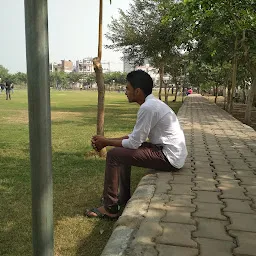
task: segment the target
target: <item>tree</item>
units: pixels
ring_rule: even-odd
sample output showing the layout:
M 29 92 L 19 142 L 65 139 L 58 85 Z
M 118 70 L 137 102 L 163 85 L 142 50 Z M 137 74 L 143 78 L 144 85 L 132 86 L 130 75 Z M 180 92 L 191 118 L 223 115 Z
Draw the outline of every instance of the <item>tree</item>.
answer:
M 80 82 L 83 76 L 83 74 L 74 72 L 72 72 L 68 74 L 67 77 L 68 81 L 70 85 Z
M 62 87 L 66 88 L 68 84 L 69 80 L 68 81 L 68 76 L 65 72 L 61 71 L 62 72 L 54 72 L 50 73 L 50 81 L 52 86 L 55 86 L 56 89 L 61 89 Z
M 4 82 L 7 78 L 9 74 L 8 72 L 8 68 L 7 70 L 4 66 L 0 65 L 0 75 L 1 81 L 0 82 Z
M 27 85 L 27 75 L 26 73 L 18 72 L 12 76 L 13 80 L 13 83 L 19 85 Z
M 98 89 L 98 101 L 97 122 L 97 135 L 105 136 L 104 135 L 104 115 L 105 109 L 104 105 L 105 97 L 105 87 L 104 82 L 103 71 L 101 63 L 102 55 L 102 30 L 103 10 L 103 0 L 99 0 L 99 21 L 98 42 L 98 55 L 97 57 L 93 59 L 93 64 L 96 76 L 96 81 Z M 102 157 L 106 155 L 106 150 L 104 147 L 98 154 Z M 111 4 L 111 0 L 110 0 L 110 4 Z
M 112 19 L 112 23 L 108 26 L 110 31 L 106 37 L 112 41 L 112 44 L 107 46 L 108 48 L 123 52 L 127 59 L 130 60 L 134 59 L 138 63 L 145 59 L 149 59 L 151 64 L 159 69 L 160 82 L 159 99 L 161 99 L 161 95 L 163 84 L 163 77 L 165 72 L 165 68 L 168 62 L 172 61 L 171 57 L 175 55 L 180 49 L 182 45 L 182 39 L 185 29 L 184 21 L 181 14 L 182 10 L 182 3 L 176 1 L 152 0 L 148 0 L 142 1 L 138 0 L 134 0 L 133 4 L 130 5 L 130 9 L 125 13 L 120 9 L 120 17 L 117 19 Z M 167 86 L 165 83 L 165 102 L 167 103 Z
M 224 1 L 219 0 L 213 1 L 204 0 L 200 1 L 192 0 L 186 0 L 187 15 L 191 21 L 191 27 L 196 40 L 198 49 L 201 47 L 205 49 L 205 53 L 211 56 L 208 60 L 211 60 L 212 56 L 215 61 L 211 64 L 223 66 L 221 65 L 226 62 L 232 64 L 231 82 L 228 87 L 228 108 L 229 112 L 232 112 L 234 95 L 237 84 L 237 73 L 241 64 L 246 66 L 250 72 L 254 82 L 256 73 L 256 57 L 255 59 L 256 51 L 255 37 L 256 31 L 256 15 L 255 13 L 256 5 L 255 1 L 247 0 L 242 1 L 238 0 Z M 250 115 L 254 94 L 254 83 L 252 81 L 251 92 L 249 94 L 247 106 L 246 123 L 249 123 Z M 245 59 L 245 63 L 244 63 L 243 58 Z

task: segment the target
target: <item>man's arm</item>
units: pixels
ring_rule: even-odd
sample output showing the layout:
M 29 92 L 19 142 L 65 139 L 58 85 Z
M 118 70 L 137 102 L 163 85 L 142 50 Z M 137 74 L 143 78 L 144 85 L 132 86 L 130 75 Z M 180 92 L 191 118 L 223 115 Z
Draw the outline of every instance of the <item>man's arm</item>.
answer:
M 128 134 L 127 136 L 125 136 L 117 138 L 107 138 L 105 139 L 114 140 L 119 140 L 128 139 L 129 138 Z
M 125 136 L 120 138 L 105 138 L 104 136 L 100 136 L 96 135 L 97 136 L 93 136 L 92 141 L 92 145 L 95 150 L 99 151 L 105 147 L 107 146 L 122 147 L 122 140 L 125 139 L 129 138 L 129 136 Z

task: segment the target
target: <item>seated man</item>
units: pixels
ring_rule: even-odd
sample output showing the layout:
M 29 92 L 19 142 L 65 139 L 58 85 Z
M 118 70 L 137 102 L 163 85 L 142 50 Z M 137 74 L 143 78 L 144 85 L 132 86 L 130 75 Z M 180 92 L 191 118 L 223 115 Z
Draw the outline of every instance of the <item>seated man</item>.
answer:
M 105 176 L 103 196 L 103 206 L 89 210 L 85 214 L 89 217 L 99 217 L 118 218 L 119 204 L 125 204 L 130 198 L 130 182 L 131 166 L 135 166 L 160 170 L 161 171 L 177 171 L 183 167 L 187 154 L 184 133 L 175 114 L 171 108 L 163 102 L 152 95 L 153 81 L 149 74 L 141 70 L 133 71 L 127 75 L 127 80 L 126 95 L 129 102 L 135 102 L 140 105 L 135 126 L 131 134 L 121 138 L 110 139 L 102 136 L 94 136 L 92 139 L 92 144 L 95 149 L 99 151 L 107 146 L 114 146 L 114 148 L 108 151 L 106 161 Z M 118 189 L 120 185 L 120 190 L 118 196 Z

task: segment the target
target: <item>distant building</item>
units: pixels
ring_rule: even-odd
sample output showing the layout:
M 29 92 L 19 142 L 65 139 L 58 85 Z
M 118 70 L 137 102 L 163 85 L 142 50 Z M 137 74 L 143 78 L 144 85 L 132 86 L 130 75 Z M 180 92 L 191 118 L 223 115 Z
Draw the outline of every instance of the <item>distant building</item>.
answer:
M 73 62 L 70 60 L 61 60 L 61 63 L 55 63 L 57 62 L 50 63 L 49 68 L 50 68 L 50 72 L 58 72 L 62 71 L 66 73 L 69 73 L 73 71 L 74 70 L 73 66 Z
M 76 63 L 75 71 L 79 73 L 84 73 L 82 74 L 90 73 L 94 72 L 92 58 L 90 57 L 86 57 L 88 58 L 85 58 L 81 60 L 77 60 Z
M 76 72 L 85 74 L 94 73 L 93 63 L 93 59 L 92 57 L 88 57 L 81 60 L 77 60 L 76 62 L 76 66 L 75 70 Z M 102 61 L 102 65 L 103 71 L 104 73 L 109 72 L 110 72 L 110 62 L 106 62 Z
M 62 71 L 64 71 L 66 73 L 70 73 L 74 70 L 73 66 L 73 62 L 70 60 L 66 61 L 68 60 L 61 60 L 61 65 Z

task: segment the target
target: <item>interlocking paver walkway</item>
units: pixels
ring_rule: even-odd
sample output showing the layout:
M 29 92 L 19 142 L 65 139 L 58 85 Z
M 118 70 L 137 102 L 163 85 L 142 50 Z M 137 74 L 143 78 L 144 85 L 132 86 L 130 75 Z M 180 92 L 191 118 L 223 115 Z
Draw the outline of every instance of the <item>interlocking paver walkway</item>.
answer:
M 245 255 L 256 256 L 256 132 L 251 128 L 243 124 L 218 107 L 199 95 L 191 95 L 185 101 L 179 112 L 178 116 L 185 133 L 188 150 L 188 156 L 184 168 L 177 173 L 165 173 L 157 172 L 146 175 L 141 181 L 138 187 L 115 226 L 113 233 L 101 256 L 134 256 L 138 255 L 153 256 L 191 256 L 195 255 L 207 256 L 216 255 L 220 256 Z

